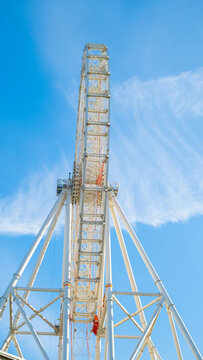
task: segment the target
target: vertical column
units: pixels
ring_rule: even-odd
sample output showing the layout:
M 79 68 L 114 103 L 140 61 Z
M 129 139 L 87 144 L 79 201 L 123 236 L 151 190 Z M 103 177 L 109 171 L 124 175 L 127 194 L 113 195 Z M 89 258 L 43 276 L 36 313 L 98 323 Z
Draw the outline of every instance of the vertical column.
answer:
M 106 332 L 108 348 L 107 356 L 108 360 L 113 360 L 115 359 L 114 350 L 114 337 L 113 316 L 113 309 L 112 288 L 112 278 L 111 257 L 111 244 L 109 226 L 109 201 L 107 197 L 106 206 L 106 221 L 105 230 L 105 234 L 106 262 L 106 292 L 107 314 L 107 334 Z
M 72 181 L 68 180 L 67 189 L 66 209 L 65 218 L 64 242 L 63 265 L 63 275 L 62 273 L 63 289 L 64 293 L 63 294 L 63 334 L 62 355 L 62 360 L 68 360 L 69 358 L 70 330 L 69 332 L 70 318 L 70 297 L 71 275 L 71 219 L 72 215 L 71 192 L 71 182 Z
M 186 327 L 177 311 L 164 286 L 158 276 L 144 249 L 141 244 L 134 231 L 122 209 L 113 193 L 111 200 L 117 211 L 126 228 L 138 251 L 150 274 L 160 292 L 164 298 L 164 299 L 175 319 L 182 333 L 189 345 L 193 353 L 194 357 L 198 360 L 202 360 L 202 357 L 198 349 Z
M 112 193 L 109 193 L 110 209 L 112 216 L 113 222 L 116 230 L 117 236 L 121 250 L 126 269 L 131 287 L 132 291 L 137 292 L 138 292 L 137 284 L 136 283 L 133 272 L 128 254 L 125 243 L 122 233 L 121 229 L 115 209 L 111 201 Z M 155 358 L 154 351 L 155 353 L 155 348 L 151 340 L 151 338 L 149 338 L 147 344 L 149 349 L 149 353 L 152 360 L 156 359 Z M 147 325 L 145 316 L 144 311 L 140 311 L 139 314 L 140 319 L 143 330 Z M 135 296 L 134 299 L 138 310 L 142 309 L 142 305 L 141 300 L 139 296 Z
M 95 355 L 95 360 L 100 360 L 101 350 L 101 338 L 98 334 L 96 340 Z
M 12 287 L 16 286 L 16 285 L 18 281 L 22 275 L 26 267 L 34 253 L 40 242 L 46 230 L 57 210 L 60 204 L 62 195 L 57 199 L 57 200 L 54 205 L 43 224 L 36 237 L 30 249 L 17 270 L 13 275 L 13 277 L 10 282 L 2 297 L 0 297 L 0 320 L 2 316 L 7 303 L 8 298 L 10 293 L 12 289 Z

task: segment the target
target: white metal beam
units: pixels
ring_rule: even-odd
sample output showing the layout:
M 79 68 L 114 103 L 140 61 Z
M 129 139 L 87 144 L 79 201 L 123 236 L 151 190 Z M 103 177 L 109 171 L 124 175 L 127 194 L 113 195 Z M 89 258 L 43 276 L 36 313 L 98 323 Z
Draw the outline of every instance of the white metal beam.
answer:
M 16 349 L 19 356 L 19 357 L 23 358 L 23 355 L 20 347 L 16 337 L 14 336 L 16 335 L 12 335 L 12 339 L 14 343 Z
M 142 346 L 152 327 L 155 321 L 161 310 L 163 302 L 164 302 L 164 298 L 158 303 L 154 312 L 142 335 L 140 339 L 132 353 L 129 359 L 130 360 L 134 360 L 136 356 L 137 356 L 139 352 L 142 348 Z
M 37 310 L 30 304 L 21 297 L 16 291 L 15 294 L 19 299 L 20 301 L 21 299 L 21 305 L 23 308 L 23 304 L 30 308 L 36 315 L 37 316 L 38 316 L 47 324 L 55 331 L 56 329 L 54 325 L 47 319 Z
M 28 299 L 30 292 L 35 280 L 44 257 L 51 238 L 53 232 L 57 221 L 64 203 L 66 193 L 62 193 L 59 197 L 51 211 L 48 216 L 43 225 L 46 223 L 46 229 L 50 223 L 50 226 L 46 236 L 41 250 L 33 270 L 27 284 L 26 289 L 23 295 L 23 299 L 26 300 Z M 7 348 L 8 350 L 11 339 L 11 333 L 9 332 L 3 344 L 2 349 L 3 350 L 7 351 Z M 14 318 L 13 323 L 14 323 L 14 327 L 16 327 L 20 319 L 21 313 L 18 309 Z M 40 234 L 43 236 L 44 232 Z M 16 283 L 13 286 L 14 289 Z M 50 221 L 47 220 L 49 217 Z M 24 306 L 23 303 L 22 306 Z
M 148 270 L 158 289 L 164 298 L 165 301 L 170 308 L 179 327 L 190 347 L 194 356 L 198 360 L 202 360 L 202 357 L 199 351 L 190 334 L 181 318 L 167 292 L 159 277 L 151 263 L 145 251 L 135 233 L 127 218 L 117 200 L 113 193 L 112 194 L 111 202 L 112 201 L 128 232 L 132 239 L 138 251 Z
M 131 317 L 137 316 L 135 315 L 139 314 L 139 312 L 144 310 L 156 303 L 156 302 L 160 300 L 160 298 L 157 298 L 155 299 L 149 303 L 144 306 L 140 309 L 131 314 L 130 313 Z M 128 320 L 129 320 L 129 316 L 128 316 L 124 318 L 115 324 L 114 323 L 114 328 L 120 325 Z
M 63 292 L 64 290 L 63 299 L 63 333 L 62 354 L 62 360 L 66 360 L 69 359 L 70 332 L 69 326 L 70 324 L 70 303 L 71 271 L 71 229 L 72 214 L 71 191 L 71 184 L 69 179 L 68 181 L 68 185 L 66 203 L 65 223 L 64 238 L 63 266 L 63 273 L 62 277 L 63 283 Z
M 118 240 L 125 265 L 128 276 L 132 291 L 134 292 L 138 292 L 138 288 L 135 279 L 131 265 L 127 250 L 120 226 L 119 220 L 112 202 L 111 201 L 112 193 L 109 193 L 109 203 L 114 225 L 116 230 Z M 149 337 L 149 341 L 147 343 L 151 360 L 154 360 L 154 351 L 155 347 L 150 338 Z M 140 320 L 142 327 L 144 330 L 147 324 L 145 316 L 144 311 L 140 311 L 139 314 Z M 137 307 L 138 310 L 142 309 L 142 303 L 139 295 L 135 295 L 137 296 L 134 296 L 135 303 Z
M 13 299 L 21 312 L 22 315 L 29 329 L 32 334 L 35 341 L 40 350 L 42 355 L 45 360 L 49 360 L 49 358 L 38 336 L 36 332 L 28 318 L 25 312 L 18 299 L 13 292 Z
M 142 334 L 143 333 L 143 329 L 142 328 L 135 320 L 131 315 L 119 301 L 115 296 L 112 297 L 113 299 L 122 310 L 134 324 L 139 330 Z
M 178 338 L 174 322 L 173 317 L 173 315 L 171 313 L 170 308 L 167 307 L 167 312 L 172 333 L 174 340 L 175 345 L 178 357 L 179 360 L 183 360 L 182 354 Z
M 7 300 L 13 286 L 15 286 L 22 275 L 26 267 L 34 253 L 40 242 L 46 230 L 57 210 L 61 202 L 62 198 L 65 195 L 61 195 L 57 200 L 54 205 L 44 222 L 36 237 L 36 238 L 28 252 L 17 270 L 14 274 L 8 286 L 3 295 L 0 299 L 0 320 L 1 318 L 4 310 L 7 303 Z
M 113 360 L 115 359 L 114 348 L 114 337 L 113 316 L 113 309 L 112 288 L 112 279 L 111 258 L 111 243 L 109 227 L 109 202 L 107 197 L 106 208 L 106 218 L 105 235 L 105 239 L 106 245 L 105 243 L 106 255 L 106 292 L 107 314 L 107 334 L 106 332 L 108 351 L 107 349 L 108 356 L 108 360 Z

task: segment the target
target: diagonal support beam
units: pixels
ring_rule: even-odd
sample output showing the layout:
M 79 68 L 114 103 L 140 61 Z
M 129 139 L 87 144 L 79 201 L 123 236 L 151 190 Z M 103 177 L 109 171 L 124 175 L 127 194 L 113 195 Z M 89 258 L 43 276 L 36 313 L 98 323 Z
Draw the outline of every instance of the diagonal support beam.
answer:
M 147 345 L 147 341 L 145 341 L 142 346 L 136 358 L 136 360 L 140 360 L 140 359 L 142 356 Z
M 132 291 L 137 292 L 138 290 L 136 282 L 134 276 L 130 261 L 121 229 L 117 214 L 116 213 L 115 209 L 111 200 L 112 194 L 113 193 L 109 193 L 109 198 L 110 209 L 113 220 L 114 225 L 116 230 L 117 236 L 123 257 L 123 258 L 128 276 Z M 149 341 L 147 343 L 151 360 L 155 359 L 154 351 L 155 347 L 150 338 L 149 337 Z M 144 330 L 147 324 L 145 316 L 144 311 L 140 311 L 139 314 L 140 319 L 142 327 Z M 138 310 L 142 309 L 142 304 L 141 300 L 139 296 L 135 296 L 134 299 Z
M 13 299 L 18 307 L 29 329 L 32 334 L 35 341 L 40 350 L 42 355 L 45 360 L 49 360 L 47 353 L 46 353 L 42 344 L 33 326 L 29 320 L 23 308 L 20 303 L 19 299 L 16 297 L 14 293 L 13 294 Z
M 61 294 L 55 298 L 47 304 L 41 308 L 35 313 L 32 314 L 29 318 L 29 320 L 32 320 L 34 318 L 39 314 L 50 306 L 59 299 L 61 298 L 59 297 L 63 296 Z M 15 330 L 19 330 L 21 327 L 25 325 L 25 321 L 21 323 L 15 328 Z
M 113 298 L 113 299 L 122 310 L 134 324 L 143 334 L 143 330 L 142 328 L 134 319 L 131 315 L 119 301 L 114 295 Z
M 15 294 L 19 299 L 23 303 L 31 309 L 36 315 L 37 316 L 38 316 L 46 323 L 55 331 L 56 329 L 54 325 L 42 315 L 41 314 L 38 310 L 36 310 L 33 306 L 23 299 L 23 297 L 22 297 L 16 292 Z M 22 304 L 21 305 L 22 307 Z
M 7 303 L 8 298 L 11 291 L 12 287 L 16 286 L 16 285 L 18 281 L 22 275 L 26 267 L 38 246 L 47 228 L 55 214 L 64 196 L 64 194 L 58 198 L 50 212 L 44 222 L 36 237 L 36 238 L 24 259 L 23 260 L 10 282 L 2 297 L 0 299 L 0 320 L 2 316 Z
M 174 340 L 175 345 L 178 357 L 179 360 L 183 360 L 182 354 L 178 338 L 174 322 L 173 317 L 173 315 L 171 313 L 170 308 L 167 307 L 167 312 L 172 333 Z
M 23 357 L 20 347 L 18 343 L 17 339 L 14 334 L 13 323 L 13 298 L 11 294 L 10 293 L 9 300 L 9 311 L 10 323 L 10 327 L 11 337 L 13 341 L 15 347 L 19 356 L 22 357 Z
M 32 287 L 34 283 L 39 270 L 45 255 L 51 239 L 54 230 L 58 219 L 65 201 L 66 192 L 63 192 L 60 196 L 59 198 L 60 200 L 57 207 L 54 215 L 51 221 L 49 229 L 46 236 L 42 247 L 39 255 L 36 262 L 33 270 L 27 284 L 26 288 L 30 288 Z M 24 292 L 23 297 L 24 300 L 27 300 L 31 291 L 28 290 Z M 19 313 L 17 313 L 14 320 L 14 325 L 15 327 L 19 320 Z
M 71 191 L 71 183 L 69 179 L 66 201 L 65 226 L 64 235 L 64 242 L 63 265 L 63 273 L 62 277 L 63 285 L 62 283 L 63 289 L 63 317 L 62 315 L 63 323 L 63 331 L 62 352 L 62 360 L 69 359 L 70 335 L 70 307 L 71 297 L 70 299 L 71 293 L 71 246 L 72 230 L 71 226 L 72 216 Z
M 139 314 L 139 312 L 144 310 L 151 306 L 160 300 L 160 298 L 156 298 L 158 299 L 155 299 L 149 303 L 144 306 L 140 309 L 131 314 L 130 313 L 131 317 L 137 316 L 135 315 Z M 114 328 L 120 325 L 128 320 L 129 320 L 129 316 L 128 316 L 124 318 L 115 324 L 114 323 Z
M 164 300 L 164 298 L 162 298 L 161 302 L 157 304 L 156 308 L 152 316 L 143 333 L 140 339 L 132 353 L 129 359 L 130 360 L 134 360 L 137 355 L 139 354 L 140 350 L 142 350 L 142 345 L 144 344 L 145 340 L 150 333 L 151 330 L 154 325 L 157 318 L 161 310 Z
M 14 343 L 16 349 L 19 356 L 19 357 L 23 358 L 23 355 L 20 347 L 16 337 L 14 336 L 16 335 L 12 335 L 12 339 Z
M 108 360 L 113 360 L 115 359 L 114 346 L 114 337 L 113 316 L 113 309 L 112 288 L 112 279 L 111 258 L 111 243 L 109 227 L 109 201 L 107 196 L 106 205 L 106 219 L 105 234 L 106 264 L 106 290 L 107 322 L 107 335 L 106 333 L 107 339 L 107 346 Z
M 124 224 L 140 255 L 157 287 L 164 299 L 166 303 L 169 307 L 182 333 L 189 345 L 196 360 L 202 360 L 202 357 L 196 345 L 184 323 L 181 318 L 171 299 L 154 268 L 147 255 L 139 240 L 134 231 L 122 209 L 117 200 L 113 192 L 112 193 L 111 200 L 118 213 Z
M 31 288 L 33 285 L 44 257 L 50 241 L 53 232 L 57 221 L 64 203 L 66 193 L 62 193 L 56 202 L 49 215 L 48 216 L 50 219 L 49 223 L 47 223 L 47 228 L 50 222 L 51 222 L 48 232 L 46 236 L 41 250 L 37 260 L 34 268 L 32 272 L 29 280 L 27 284 L 27 288 Z M 9 332 L 3 344 L 2 349 L 3 350 L 7 351 L 8 350 L 11 339 L 10 332 Z M 17 310 L 13 323 L 14 323 L 14 327 L 16 327 L 20 319 L 21 314 L 19 310 Z M 23 295 L 23 299 L 26 300 L 28 299 L 30 292 L 29 290 L 26 290 Z
M 50 306 L 55 302 L 61 298 L 62 294 L 61 294 L 56 297 L 57 298 L 52 299 L 49 303 L 42 307 L 37 311 L 38 312 L 33 314 L 29 317 L 29 321 L 36 317 L 37 315 L 46 309 Z M 10 332 L 7 337 L 3 343 L 2 349 L 0 350 L 6 351 L 8 350 L 10 343 L 12 339 L 12 337 L 11 332 Z M 16 334 L 17 333 L 19 329 L 25 325 L 27 323 L 24 321 L 18 325 L 15 329 Z

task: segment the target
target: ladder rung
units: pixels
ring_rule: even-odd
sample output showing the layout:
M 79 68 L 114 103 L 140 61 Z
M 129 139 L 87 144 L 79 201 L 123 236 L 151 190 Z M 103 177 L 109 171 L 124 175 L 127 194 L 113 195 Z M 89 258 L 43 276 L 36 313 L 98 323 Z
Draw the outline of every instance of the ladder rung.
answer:
M 74 311 L 73 316 L 85 317 L 89 317 L 93 315 L 94 313 L 95 312 L 85 313 L 75 312 Z
M 84 211 L 82 215 L 83 219 L 85 217 L 95 217 L 93 218 L 97 217 L 95 218 L 100 218 L 100 220 L 103 220 L 104 216 L 103 214 L 89 213 L 85 212 Z
M 82 239 L 78 240 L 80 242 L 91 243 L 89 242 L 94 243 L 100 243 L 104 242 L 100 239 Z
M 105 51 L 109 48 L 104 44 L 92 43 L 87 43 L 85 46 L 85 50 L 87 47 L 88 51 L 90 50 L 94 50 L 92 51 L 97 50 L 103 50 Z
M 87 136 L 98 136 L 96 137 L 100 136 L 101 138 L 101 136 L 106 137 L 108 136 L 108 133 L 97 133 L 87 132 Z
M 80 261 L 75 262 L 80 264 L 83 263 L 81 264 L 94 265 L 98 265 L 101 263 L 99 261 L 95 261 L 85 260 L 81 260 L 80 258 Z
M 102 93 L 104 94 L 100 93 L 88 93 L 87 96 L 90 97 L 99 97 L 110 98 L 110 94 L 106 94 Z
M 98 154 L 92 153 L 94 154 L 89 153 L 85 153 L 84 157 L 85 156 L 90 157 L 107 157 L 110 155 L 106 154 Z
M 77 297 L 75 299 L 76 303 L 79 302 L 94 303 L 97 301 L 97 298 L 87 299 L 89 298 L 84 299 L 86 298 L 81 298 L 81 299 Z
M 97 225 L 104 225 L 105 222 L 103 221 L 94 221 L 82 220 L 81 222 L 82 224 Z
M 109 126 L 110 124 L 110 122 L 106 122 L 92 121 L 88 121 L 87 120 L 86 125 L 94 125 L 105 126 Z
M 91 216 L 97 217 L 103 219 L 104 217 L 104 215 L 103 214 L 99 214 L 93 213 L 83 212 L 82 216 L 84 217 Z
M 100 256 L 104 253 L 100 251 L 94 252 L 87 251 L 79 250 L 79 254 L 81 255 L 96 256 Z
M 78 320 L 80 319 L 74 319 L 74 318 L 70 320 L 74 323 L 89 323 L 93 320 L 90 319 L 86 320 L 87 319 Z
M 95 75 L 104 75 L 109 76 L 110 74 L 110 72 L 95 71 L 91 71 L 91 70 L 87 72 L 88 75 L 92 75 L 90 74 Z
M 97 59 L 103 59 L 108 60 L 109 58 L 109 56 L 107 55 L 89 55 L 86 57 L 95 59 L 99 58 Z
M 108 109 L 102 110 L 92 109 L 88 109 L 88 112 L 93 113 L 108 113 Z
M 97 186 L 92 187 L 94 186 L 86 186 L 88 185 L 84 186 L 83 190 L 86 191 L 90 191 L 88 192 L 92 191 L 90 192 L 96 191 L 94 192 L 103 191 L 101 192 L 105 191 L 106 188 L 105 187 Z
M 79 277 L 75 279 L 77 280 L 75 281 L 82 282 L 95 282 L 96 283 L 100 281 L 100 278 L 83 278 Z
M 94 314 L 95 313 L 87 313 L 87 316 L 86 313 L 73 313 L 73 317 L 75 318 L 76 316 L 77 320 L 79 319 L 77 318 L 81 318 L 84 319 L 80 322 L 85 322 L 86 319 L 86 322 L 90 322 L 91 321 Z M 78 322 L 80 321 L 76 321 Z

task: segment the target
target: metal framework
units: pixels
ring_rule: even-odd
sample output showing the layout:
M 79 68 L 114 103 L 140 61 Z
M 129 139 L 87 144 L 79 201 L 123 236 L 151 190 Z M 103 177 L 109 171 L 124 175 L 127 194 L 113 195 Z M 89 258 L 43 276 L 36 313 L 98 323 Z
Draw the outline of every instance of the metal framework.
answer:
M 9 313 L 9 331 L 0 351 L 0 359 L 24 359 L 21 347 L 18 341 L 18 335 L 31 335 L 41 353 L 41 359 L 53 359 L 48 354 L 41 340 L 42 336 L 58 336 L 58 360 L 79 359 L 119 359 L 119 354 L 115 354 L 114 339 L 131 339 L 134 343 L 131 353 L 125 355 L 125 359 L 133 360 L 142 358 L 147 351 L 151 360 L 158 360 L 162 358 L 152 340 L 153 330 L 158 322 L 159 314 L 164 306 L 166 309 L 177 355 L 177 359 L 182 360 L 183 358 L 176 328 L 178 326 L 189 345 L 193 359 L 201 360 L 202 356 L 183 322 L 174 305 L 121 207 L 117 199 L 117 188 L 108 184 L 109 137 L 110 117 L 109 55 L 107 47 L 103 45 L 87 44 L 84 49 L 82 64 L 79 98 L 75 156 L 72 179 L 59 180 L 57 184 L 57 192 L 58 198 L 39 231 L 30 249 L 11 280 L 0 300 L 0 318 L 8 303 Z M 64 243 L 61 288 L 43 288 L 33 287 L 49 244 L 60 213 L 65 205 Z M 140 292 L 137 286 L 120 225 L 119 217 L 130 236 L 157 289 L 156 292 Z M 129 280 L 131 291 L 123 289 L 113 289 L 112 282 L 111 246 L 109 212 L 111 214 Z M 42 246 L 26 286 L 18 286 L 18 282 L 40 243 L 44 239 Z M 53 298 L 37 310 L 30 302 L 30 294 L 37 293 L 53 293 Z M 59 323 L 55 324 L 49 320 L 46 314 L 46 310 L 60 301 Z M 127 323 L 131 323 L 134 327 L 134 331 L 130 334 L 122 333 L 116 334 L 117 328 L 121 328 Z M 133 313 L 124 306 L 123 298 L 134 299 L 134 309 Z M 119 308 L 125 316 L 114 324 L 114 313 Z M 36 330 L 33 321 L 37 317 L 46 326 Z M 19 357 L 12 355 L 8 352 L 12 340 Z M 96 341 L 92 341 L 92 322 Z M 150 317 L 145 316 L 148 309 L 152 309 Z M 91 351 L 91 343 L 95 345 L 95 349 Z M 105 339 L 105 346 L 102 350 L 103 339 Z M 94 328 L 97 318 L 99 324 Z M 17 311 L 14 316 L 14 305 Z

